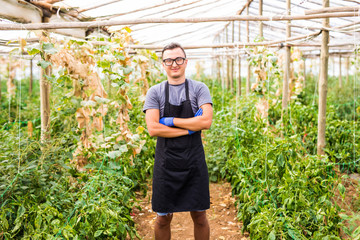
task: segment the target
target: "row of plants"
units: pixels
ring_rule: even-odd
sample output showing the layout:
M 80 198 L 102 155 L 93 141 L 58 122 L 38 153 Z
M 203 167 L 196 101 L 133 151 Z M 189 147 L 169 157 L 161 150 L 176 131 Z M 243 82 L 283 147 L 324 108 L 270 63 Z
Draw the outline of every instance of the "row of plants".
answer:
M 19 79 L 13 82 L 18 87 L 13 98 L 2 98 L 1 112 L 12 118 L 0 119 L 6 125 L 0 131 L 0 147 L 2 151 L 0 158 L 0 239 L 116 239 L 135 238 L 137 234 L 131 215 L 136 204 L 135 191 L 142 191 L 145 195 L 147 188 L 146 182 L 151 174 L 152 169 L 155 141 L 146 134 L 144 118 L 142 111 L 144 97 L 142 89 L 147 82 L 155 81 L 155 69 L 153 74 L 145 65 L 156 61 L 156 56 L 148 52 L 143 52 L 141 58 L 130 58 L 121 46 L 126 37 L 122 36 L 113 36 L 112 40 L 98 39 L 105 42 L 104 46 L 94 48 L 85 42 L 73 41 L 60 45 L 50 40 L 28 50 L 29 54 L 41 54 L 39 66 L 45 69 L 50 65 L 57 71 L 46 78 L 52 86 L 50 103 L 51 107 L 50 131 L 48 140 L 40 141 L 40 120 L 38 89 L 38 81 L 34 81 L 34 92 L 32 97 L 27 95 L 28 79 Z M 105 84 L 108 95 L 96 96 L 100 84 Z M 27 125 L 28 121 L 34 122 L 30 133 Z M 133 71 L 141 66 L 142 76 Z M 67 59 L 71 66 L 63 62 L 61 56 Z
M 327 145 L 325 158 L 316 156 L 317 127 L 317 104 L 313 104 L 313 96 L 304 95 L 312 91 L 311 86 L 289 103 L 288 114 L 281 117 L 281 102 L 274 101 L 270 93 L 261 95 L 255 93 L 247 97 L 238 97 L 220 87 L 217 82 L 208 80 L 214 103 L 214 118 L 212 126 L 205 136 L 207 159 L 211 181 L 219 181 L 224 178 L 232 184 L 232 190 L 237 199 L 238 217 L 244 224 L 243 230 L 250 232 L 250 239 L 340 239 L 339 235 L 340 229 L 343 225 L 341 209 L 332 201 L 337 190 L 343 198 L 346 194 L 338 169 L 349 173 L 360 170 L 359 158 L 360 150 L 359 146 L 360 138 L 356 128 L 359 124 L 359 111 L 347 112 L 348 116 L 352 114 L 352 118 L 345 116 L 339 117 L 339 108 L 334 104 L 340 96 L 330 93 L 327 110 L 327 120 L 326 137 Z M 270 102 L 266 118 L 262 117 L 255 105 L 265 97 L 266 101 Z M 353 238 L 360 237 L 359 233 L 360 229 L 352 232 Z M 307 78 L 310 82 L 315 79 Z

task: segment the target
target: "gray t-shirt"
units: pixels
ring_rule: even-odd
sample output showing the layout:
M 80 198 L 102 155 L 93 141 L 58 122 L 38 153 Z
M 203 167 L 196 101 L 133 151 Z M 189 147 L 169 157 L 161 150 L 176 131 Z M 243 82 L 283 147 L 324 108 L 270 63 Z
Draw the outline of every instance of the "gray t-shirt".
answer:
M 212 104 L 209 88 L 203 83 L 195 80 L 187 79 L 188 83 L 189 91 L 189 96 L 191 103 L 192 109 L 194 113 L 203 105 L 208 103 Z M 146 96 L 145 103 L 143 109 L 144 113 L 148 109 L 160 109 L 160 118 L 164 116 L 165 98 L 165 88 L 167 80 L 160 83 L 151 87 L 148 91 Z M 170 104 L 179 106 L 182 102 L 186 100 L 185 83 L 177 85 L 173 85 L 169 84 L 169 100 Z

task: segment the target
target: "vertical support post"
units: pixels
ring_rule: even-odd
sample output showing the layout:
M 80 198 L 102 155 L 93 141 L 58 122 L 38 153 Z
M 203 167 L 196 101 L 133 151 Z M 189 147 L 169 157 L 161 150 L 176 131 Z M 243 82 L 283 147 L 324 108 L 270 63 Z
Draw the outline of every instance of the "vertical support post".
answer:
M 221 74 L 220 69 L 221 71 L 221 65 L 220 60 L 218 57 L 216 61 L 217 63 L 217 78 L 219 82 L 221 78 Z
M 226 83 L 227 73 L 225 67 L 226 69 L 226 64 L 224 62 L 224 57 L 222 60 L 221 58 L 223 73 L 222 79 L 221 77 L 222 88 L 225 88 Z M 224 33 L 225 33 L 224 35 L 223 42 L 226 42 L 226 29 L 224 29 Z M 222 48 L 222 51 L 224 51 L 224 48 Z M 225 60 L 226 60 L 226 56 L 225 55 Z
M 249 62 L 247 60 L 247 71 L 246 88 L 246 94 L 249 95 L 250 93 L 250 83 L 251 71 L 251 67 Z M 250 41 L 249 32 L 249 21 L 246 21 L 246 40 L 249 44 Z M 246 14 L 248 17 L 249 13 L 249 3 L 246 7 Z
M 341 89 L 343 85 L 342 76 L 342 66 L 341 59 L 341 55 L 339 55 L 339 86 Z
M 286 46 L 285 61 L 285 69 L 283 83 L 283 87 L 282 106 L 282 118 L 287 109 L 289 96 L 289 84 L 290 72 L 291 52 L 291 48 L 290 46 Z M 290 21 L 287 21 L 286 26 L 286 38 L 290 38 L 291 36 L 291 32 Z M 286 0 L 286 5 L 287 15 L 291 15 L 291 4 L 290 0 Z
M 349 57 L 346 57 L 345 60 L 346 74 L 346 83 L 350 82 L 349 81 Z
M 227 53 L 225 54 L 226 56 L 226 72 L 227 70 L 226 79 L 226 89 L 229 89 L 230 85 L 229 87 L 230 83 L 230 61 L 228 55 L 227 57 Z M 226 34 L 226 43 L 230 42 L 229 41 L 228 32 L 228 25 L 225 30 Z
M 262 41 L 263 35 L 263 22 L 261 21 L 259 21 L 259 36 Z M 259 16 L 262 16 L 263 14 L 263 0 L 259 0 Z
M 48 139 L 49 139 L 50 135 L 49 136 L 50 116 L 50 100 L 49 102 L 50 94 L 50 84 L 48 80 L 46 79 L 45 75 L 46 75 L 50 76 L 50 72 L 51 72 L 50 66 L 45 69 L 41 68 L 40 85 L 40 100 L 41 122 L 41 141 L 43 142 Z M 49 18 L 44 17 L 43 22 L 49 22 Z M 48 61 L 49 59 L 48 55 L 45 54 L 45 61 Z M 45 36 L 46 35 L 43 31 L 43 35 Z
M 33 88 L 33 59 L 30 59 L 30 72 L 29 87 L 29 94 L 30 98 L 32 96 Z
M 319 83 L 319 99 L 318 122 L 318 130 L 317 153 L 319 155 L 325 155 L 324 149 L 326 145 L 325 139 L 326 117 L 326 100 L 327 96 L 328 76 L 328 67 L 329 49 L 328 45 L 329 41 L 329 30 L 322 30 L 322 38 L 321 53 L 320 55 L 321 65 Z M 323 28 L 329 28 L 329 18 L 325 18 L 323 21 Z M 329 0 L 323 0 L 323 8 L 329 7 Z
M 306 58 L 304 58 L 304 74 L 303 72 L 304 75 L 303 88 L 305 91 L 306 85 Z
M 241 92 L 241 87 L 242 83 L 241 76 L 241 55 L 239 52 L 238 59 L 238 84 L 237 82 L 238 90 L 238 94 L 240 97 L 242 93 Z M 239 21 L 238 37 L 238 41 L 241 42 L 241 22 Z
M 231 59 L 231 67 L 230 82 L 230 90 L 233 91 L 234 83 L 234 70 L 235 72 L 234 65 L 234 57 L 232 54 Z M 234 21 L 232 21 L 232 43 L 234 43 Z

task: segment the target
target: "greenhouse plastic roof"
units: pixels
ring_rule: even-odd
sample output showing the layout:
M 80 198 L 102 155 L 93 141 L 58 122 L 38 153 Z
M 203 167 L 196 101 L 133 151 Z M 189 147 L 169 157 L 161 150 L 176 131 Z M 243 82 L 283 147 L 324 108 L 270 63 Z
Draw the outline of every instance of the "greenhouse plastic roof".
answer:
M 90 17 L 99 20 L 117 20 L 153 18 L 176 18 L 215 17 L 234 16 L 248 1 L 220 0 L 151 0 L 122 0 L 114 1 L 110 4 L 80 13 L 80 17 Z M 228 41 L 232 42 L 232 25 L 227 22 L 205 22 L 203 23 L 151 23 L 131 25 L 133 39 L 142 44 L 162 45 L 174 41 L 186 45 L 204 45 Z M 330 31 L 330 44 L 348 43 L 350 48 L 357 45 L 360 38 L 360 18 L 358 12 L 356 17 L 330 18 L 330 28 L 348 25 L 348 27 L 334 31 Z M 322 26 L 322 18 L 312 20 L 300 20 L 292 21 L 292 37 L 318 32 Z M 267 21 L 263 24 L 264 40 L 281 40 L 286 38 L 286 21 Z M 322 0 L 291 0 L 291 15 L 304 15 L 305 10 L 317 9 L 322 8 Z M 286 0 L 272 0 L 263 2 L 263 16 L 286 15 Z M 102 4 L 95 0 L 66 0 L 54 4 L 55 6 L 74 7 L 78 9 L 83 9 Z M 19 36 L 35 36 L 25 31 L 1 31 L 0 43 L 5 44 L 8 40 L 15 39 Z M 239 23 L 240 25 L 240 42 L 246 42 L 246 22 L 234 22 L 234 42 L 239 41 Z M 359 6 L 360 2 L 356 0 L 330 0 L 330 7 L 347 6 Z M 254 41 L 259 35 L 259 22 L 249 21 L 250 42 Z M 258 16 L 259 0 L 255 0 L 250 3 L 249 15 Z M 300 40 L 297 42 L 321 44 L 321 35 L 309 40 Z M 208 49 L 202 49 L 195 51 L 197 56 L 207 56 Z M 224 28 L 229 25 L 226 39 Z M 0 52 L 10 47 L 1 47 Z M 214 37 L 221 32 L 219 39 Z M 246 15 L 245 9 L 241 15 Z M 117 28 L 122 26 L 114 26 L 110 28 Z M 342 50 L 345 47 L 337 47 Z M 306 48 L 310 50 L 315 48 Z

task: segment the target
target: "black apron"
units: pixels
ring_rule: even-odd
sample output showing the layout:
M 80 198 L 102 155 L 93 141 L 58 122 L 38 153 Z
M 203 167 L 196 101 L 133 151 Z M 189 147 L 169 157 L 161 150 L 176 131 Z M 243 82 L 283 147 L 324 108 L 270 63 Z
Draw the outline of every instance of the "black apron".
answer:
M 155 159 L 153 179 L 153 184 L 152 205 L 153 211 L 164 213 L 190 211 L 205 210 L 210 208 L 209 183 L 208 172 L 201 137 L 201 132 L 199 131 L 191 135 L 187 135 L 174 138 L 168 138 L 158 137 L 155 154 Z M 188 80 L 185 81 L 186 100 L 182 102 L 179 106 L 169 104 L 169 85 L 166 81 L 165 92 L 165 102 L 164 117 L 190 118 L 194 116 L 189 97 Z

